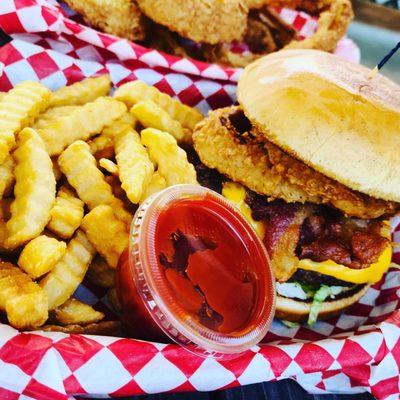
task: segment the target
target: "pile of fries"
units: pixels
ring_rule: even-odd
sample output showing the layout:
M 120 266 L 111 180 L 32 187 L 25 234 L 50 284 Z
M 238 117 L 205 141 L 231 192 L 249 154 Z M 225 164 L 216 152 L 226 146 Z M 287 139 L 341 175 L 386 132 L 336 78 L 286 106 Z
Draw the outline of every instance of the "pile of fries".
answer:
M 284 48 L 308 48 L 334 52 L 339 41 L 344 35 L 353 16 L 351 0 L 205 0 L 201 1 L 189 0 L 64 0 L 70 7 L 82 15 L 87 23 L 105 32 L 131 40 L 140 42 L 149 47 L 154 48 L 183 57 L 190 57 L 204 61 L 213 62 L 235 67 L 244 67 L 259 57 Z M 276 10 L 277 7 L 285 7 L 307 12 L 318 18 L 318 29 L 313 35 L 303 40 L 295 29 L 284 21 Z
M 104 321 L 104 314 L 73 298 L 73 294 L 86 275 L 95 284 L 108 289 L 109 299 L 117 312 L 119 307 L 114 286 L 114 272 L 121 254 L 128 244 L 130 224 L 136 207 L 149 196 L 171 185 L 183 183 L 197 184 L 195 168 L 188 161 L 186 153 L 180 146 L 190 144 L 192 129 L 203 117 L 199 112 L 177 101 L 140 81 L 131 82 L 122 86 L 110 97 L 111 82 L 108 75 L 101 75 L 52 92 L 40 83 L 27 81 L 21 83 L 7 93 L 2 93 L 0 103 L 0 310 L 14 328 L 27 330 L 31 329 L 58 330 L 65 332 L 114 334 L 119 324 L 115 321 Z

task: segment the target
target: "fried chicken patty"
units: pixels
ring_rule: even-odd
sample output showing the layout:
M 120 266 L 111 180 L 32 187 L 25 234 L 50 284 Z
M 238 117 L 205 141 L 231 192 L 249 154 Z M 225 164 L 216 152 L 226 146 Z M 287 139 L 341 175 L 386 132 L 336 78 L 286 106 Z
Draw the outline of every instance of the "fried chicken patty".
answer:
M 194 146 L 202 162 L 210 168 L 214 168 L 231 179 L 244 185 L 248 188 L 271 199 L 280 198 L 288 202 L 308 202 L 318 204 L 328 204 L 342 211 L 345 215 L 365 219 L 376 218 L 394 214 L 399 206 L 395 203 L 374 198 L 350 189 L 336 181 L 314 170 L 285 152 L 267 140 L 264 135 L 251 126 L 250 122 L 239 107 L 230 107 L 210 112 L 208 118 L 198 125 L 193 136 Z
M 145 17 L 141 12 L 135 1 L 128 0 L 64 0 L 71 8 L 80 13 L 84 17 L 85 21 L 95 27 L 100 29 L 105 32 L 131 40 L 144 40 L 148 24 Z
M 259 143 L 244 140 L 244 136 L 247 132 L 246 125 L 239 129 L 243 130 L 243 137 L 228 127 L 230 123 L 229 116 L 234 114 L 240 108 L 230 107 L 211 112 L 207 118 L 198 124 L 193 135 L 194 147 L 203 164 L 210 168 L 215 169 L 224 175 L 258 193 L 274 198 L 282 198 L 289 202 L 317 202 L 321 199 L 310 196 L 300 188 L 283 179 L 278 173 L 274 172 L 264 149 Z
M 172 31 L 177 32 L 183 37 L 199 42 L 214 44 L 227 41 L 228 42 L 241 38 L 245 30 L 248 12 L 248 8 L 245 0 L 165 0 L 161 1 L 151 0 L 136 0 L 143 13 L 157 23 L 167 27 Z

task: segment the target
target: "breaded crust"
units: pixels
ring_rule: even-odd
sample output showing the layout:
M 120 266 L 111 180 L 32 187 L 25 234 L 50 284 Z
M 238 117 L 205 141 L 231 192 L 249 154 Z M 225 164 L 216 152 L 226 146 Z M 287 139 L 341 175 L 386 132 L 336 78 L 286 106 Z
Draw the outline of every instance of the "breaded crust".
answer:
M 310 167 L 286 153 L 278 147 L 270 142 L 265 141 L 264 145 L 269 157 L 270 162 L 273 164 L 273 170 L 289 181 L 293 184 L 302 188 L 308 193 L 320 197 L 325 202 L 344 212 L 348 216 L 371 219 L 380 217 L 384 215 L 393 215 L 398 207 L 396 203 L 374 198 L 356 191 L 350 189 L 344 185 L 316 171 Z
M 107 33 L 111 34 L 131 40 L 143 40 L 145 36 L 145 32 L 147 27 L 146 18 L 141 12 L 135 1 L 129 0 L 65 0 L 66 3 L 74 10 L 82 14 L 86 22 L 95 27 Z
M 244 185 L 255 192 L 273 198 L 281 198 L 287 202 L 308 202 L 318 204 L 328 204 L 340 210 L 348 216 L 367 219 L 393 215 L 399 207 L 396 203 L 373 198 L 369 196 L 353 190 L 313 169 L 282 150 L 267 140 L 265 135 L 253 128 L 248 132 L 239 134 L 232 125 L 231 120 L 234 115 L 240 113 L 240 107 L 231 107 L 211 112 L 205 120 L 199 124 L 193 136 L 194 146 L 202 162 L 210 168 L 214 168 L 231 179 Z M 241 119 L 237 117 L 236 124 L 244 124 Z M 244 130 L 248 128 L 237 128 Z
M 300 188 L 283 179 L 280 175 L 273 171 L 272 166 L 269 162 L 267 154 L 259 144 L 255 143 L 241 143 L 227 127 L 222 124 L 221 118 L 228 118 L 229 114 L 237 110 L 239 107 L 229 107 L 210 112 L 208 118 L 198 124 L 193 135 L 193 140 L 195 149 L 203 163 L 210 168 L 214 168 L 234 181 L 242 184 L 248 188 L 260 194 L 265 195 L 271 198 L 281 198 L 288 202 L 320 202 L 319 198 L 314 196 L 310 196 Z
M 222 42 L 228 42 L 241 38 L 246 28 L 248 9 L 245 0 L 165 0 L 161 1 L 153 0 L 138 0 L 139 7 L 149 18 L 186 38 L 199 42 L 214 44 Z

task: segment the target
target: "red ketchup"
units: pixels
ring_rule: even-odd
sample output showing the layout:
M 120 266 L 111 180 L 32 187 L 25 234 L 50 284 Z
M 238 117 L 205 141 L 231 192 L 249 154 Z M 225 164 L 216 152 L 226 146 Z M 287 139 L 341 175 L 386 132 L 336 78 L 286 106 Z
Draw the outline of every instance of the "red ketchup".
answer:
M 167 337 L 202 354 L 218 353 L 229 354 L 242 352 L 260 341 L 265 334 L 273 317 L 275 301 L 274 280 L 266 251 L 256 234 L 241 214 L 221 196 L 205 188 L 188 185 L 179 185 L 165 190 L 142 205 L 136 213 L 132 227 L 131 246 L 122 256 L 117 271 L 117 289 L 123 308 L 124 320 L 134 337 L 165 342 Z

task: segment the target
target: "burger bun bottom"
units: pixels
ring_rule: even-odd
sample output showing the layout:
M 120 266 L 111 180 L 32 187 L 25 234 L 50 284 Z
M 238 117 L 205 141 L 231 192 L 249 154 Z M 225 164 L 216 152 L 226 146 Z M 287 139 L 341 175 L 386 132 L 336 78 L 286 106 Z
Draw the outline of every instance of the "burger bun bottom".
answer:
M 277 295 L 276 310 L 275 317 L 284 320 L 295 322 L 302 322 L 307 321 L 311 308 L 312 304 L 311 302 L 307 302 L 300 300 Z M 366 293 L 369 288 L 369 285 L 364 285 L 361 289 L 351 296 L 331 301 L 326 301 L 322 303 L 320 311 L 318 315 L 318 320 L 325 319 L 339 314 L 347 309 L 355 303 Z

